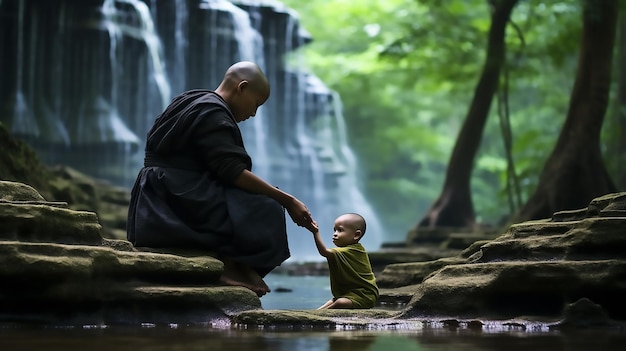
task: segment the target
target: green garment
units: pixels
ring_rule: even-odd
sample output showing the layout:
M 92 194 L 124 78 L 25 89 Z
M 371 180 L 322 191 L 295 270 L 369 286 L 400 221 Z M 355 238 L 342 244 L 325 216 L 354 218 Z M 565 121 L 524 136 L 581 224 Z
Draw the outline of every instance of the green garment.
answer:
M 353 303 L 354 308 L 370 308 L 374 306 L 378 299 L 379 293 L 375 277 L 372 270 L 369 258 L 364 248 L 359 242 L 345 247 L 337 247 L 331 249 L 333 255 L 328 257 L 331 290 L 335 299 L 343 297 L 350 299 Z

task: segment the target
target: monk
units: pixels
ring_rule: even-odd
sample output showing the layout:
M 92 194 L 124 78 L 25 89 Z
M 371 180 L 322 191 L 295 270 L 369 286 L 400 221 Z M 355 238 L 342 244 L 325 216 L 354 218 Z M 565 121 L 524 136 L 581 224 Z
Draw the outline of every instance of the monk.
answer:
M 270 94 L 270 86 L 264 73 L 255 63 L 246 61 L 233 64 L 225 73 L 223 80 L 215 90 L 189 90 L 174 98 L 170 104 L 158 117 L 147 135 L 144 164 L 132 189 L 127 225 L 127 239 L 137 247 L 152 247 L 205 249 L 224 262 L 224 271 L 220 278 L 223 284 L 247 287 L 261 297 L 271 291 L 262 278 L 290 256 L 287 239 L 285 209 L 296 225 L 309 228 L 314 222 L 306 205 L 292 195 L 271 185 L 252 172 L 252 159 L 246 151 L 238 123 L 255 116 L 257 109 L 266 102 Z

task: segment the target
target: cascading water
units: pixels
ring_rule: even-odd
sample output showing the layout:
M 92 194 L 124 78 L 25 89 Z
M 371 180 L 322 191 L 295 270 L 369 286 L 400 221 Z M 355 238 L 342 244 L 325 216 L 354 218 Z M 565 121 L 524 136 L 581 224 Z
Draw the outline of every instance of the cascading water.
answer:
M 278 2 L 265 0 L 51 0 L 44 2 L 33 0 L 2 0 L 0 4 L 0 15 L 5 19 L 0 26 L 5 36 L 0 37 L 0 44 L 7 54 L 0 61 L 1 77 L 8 77 L 0 88 L 0 97 L 5 112 L 0 118 L 13 132 L 31 143 L 45 162 L 66 164 L 93 176 L 130 187 L 142 163 L 145 136 L 156 116 L 174 95 L 188 89 L 217 87 L 227 67 L 239 60 L 255 61 L 264 69 L 272 87 L 271 99 L 259 109 L 256 117 L 240 124 L 247 148 L 253 159 L 253 171 L 271 183 L 293 194 L 307 204 L 319 224 L 323 236 L 329 245 L 334 218 L 343 212 L 359 212 L 368 220 L 368 229 L 362 243 L 370 250 L 376 250 L 382 241 L 382 230 L 374 213 L 359 189 L 354 155 L 348 146 L 339 96 L 330 90 L 315 76 L 285 64 L 285 56 L 311 40 L 300 25 L 295 13 Z M 321 259 L 308 232 L 288 221 L 292 254 L 294 260 Z
M 26 62 L 24 55 L 27 50 L 24 46 L 30 41 L 25 39 L 26 32 L 25 27 L 26 23 L 25 12 L 25 4 L 21 2 L 17 5 L 16 20 L 17 28 L 16 32 L 17 36 L 17 41 L 15 46 L 16 50 L 14 58 L 16 79 L 13 86 L 15 90 L 9 100 L 5 104 L 5 109 L 7 116 L 11 116 L 12 127 L 16 132 L 24 134 L 28 133 L 35 137 L 39 137 L 40 133 L 39 127 L 26 100 L 26 94 L 24 87 L 26 80 L 30 78 L 27 71 Z

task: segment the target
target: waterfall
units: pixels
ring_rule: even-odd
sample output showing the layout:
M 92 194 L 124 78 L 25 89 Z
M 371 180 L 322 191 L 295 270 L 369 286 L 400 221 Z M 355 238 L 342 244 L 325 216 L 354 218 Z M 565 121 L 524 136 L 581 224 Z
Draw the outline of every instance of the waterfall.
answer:
M 151 13 L 147 5 L 139 0 L 105 0 L 102 6 L 102 12 L 109 21 L 107 21 L 107 30 L 110 35 L 111 44 L 109 52 L 110 54 L 111 70 L 113 77 L 119 77 L 117 70 L 117 37 L 121 35 L 125 35 L 141 41 L 145 43 L 149 56 L 149 62 L 152 68 L 151 75 L 160 95 L 161 105 L 162 109 L 166 107 L 171 97 L 171 91 L 168 78 L 165 72 L 163 59 L 161 53 L 161 46 L 159 37 L 155 29 Z M 132 25 L 124 22 L 116 23 L 116 18 L 119 14 L 115 5 L 128 5 L 134 12 L 138 21 L 138 25 Z M 116 78 L 111 85 L 111 91 L 112 101 L 115 105 L 118 99 L 117 93 L 118 83 Z
M 232 17 L 233 31 L 234 38 L 237 43 L 237 49 L 238 53 L 235 61 L 251 61 L 256 63 L 261 69 L 265 70 L 265 60 L 263 54 L 263 39 L 258 30 L 253 27 L 248 12 L 245 11 L 228 1 L 209 1 L 214 9 L 224 12 L 230 13 Z M 253 160 L 265 160 L 269 159 L 265 146 L 266 124 L 265 110 L 262 106 L 257 112 L 255 118 L 250 119 L 245 123 L 239 125 L 245 138 L 247 149 Z M 266 162 L 254 162 L 254 172 L 261 177 L 266 179 L 270 176 L 269 169 Z M 215 78 L 220 79 L 222 78 L 224 71 L 219 71 L 215 73 Z M 219 24 L 214 16 L 214 23 L 211 27 L 217 27 Z M 210 88 L 216 88 L 219 83 L 218 79 Z M 219 54 L 219 48 L 213 46 L 213 51 Z M 212 40 L 213 43 L 217 43 L 217 40 Z
M 238 60 L 255 61 L 266 73 L 272 89 L 270 98 L 258 111 L 256 116 L 240 124 L 246 147 L 253 160 L 253 171 L 272 184 L 296 196 L 308 206 L 318 223 L 325 242 L 330 246 L 334 218 L 345 212 L 360 212 L 368 222 L 367 232 L 362 242 L 368 250 L 376 250 L 382 242 L 383 233 L 375 214 L 359 188 L 358 163 L 348 145 L 340 97 L 313 74 L 303 71 L 296 51 L 311 40 L 300 24 L 297 14 L 279 2 L 242 0 L 50 0 L 1 0 L 0 16 L 11 19 L 0 24 L 2 31 L 16 34 L 8 42 L 0 36 L 0 45 L 14 53 L 11 60 L 0 58 L 1 75 L 9 78 L 4 87 L 0 86 L 0 100 L 12 113 L 0 117 L 17 134 L 49 135 L 41 141 L 32 143 L 45 162 L 66 164 L 88 174 L 130 187 L 142 163 L 146 134 L 156 117 L 174 96 L 185 90 L 198 88 L 215 89 L 227 67 Z M 311 235 L 288 220 L 289 239 L 293 260 L 320 260 Z M 46 34 L 57 40 L 49 54 L 39 55 L 47 50 L 50 41 Z M 295 52 L 297 58 L 288 66 L 284 57 Z M 48 15 L 37 22 L 35 13 Z
M 25 32 L 24 28 L 25 24 L 24 11 L 25 5 L 21 1 L 18 6 L 17 21 L 17 51 L 15 57 L 16 74 L 17 78 L 15 84 L 15 95 L 7 104 L 13 104 L 7 108 L 12 116 L 11 132 L 20 135 L 27 135 L 31 134 L 36 137 L 39 136 L 39 127 L 35 120 L 29 108 L 23 91 L 24 73 L 25 68 L 24 65 L 24 46 L 26 42 L 24 36 Z

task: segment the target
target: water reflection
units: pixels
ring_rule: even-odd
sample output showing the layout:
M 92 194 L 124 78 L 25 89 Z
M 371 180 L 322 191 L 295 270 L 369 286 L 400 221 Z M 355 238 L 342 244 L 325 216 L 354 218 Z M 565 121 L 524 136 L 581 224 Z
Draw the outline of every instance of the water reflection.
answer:
M 580 331 L 573 333 L 550 332 L 532 333 L 519 331 L 494 333 L 472 330 L 451 330 L 442 328 L 414 330 L 359 331 L 331 330 L 289 331 L 245 330 L 229 328 L 199 327 L 180 327 L 156 327 L 60 328 L 41 328 L 7 327 L 0 328 L 0 350 L 33 350 L 60 351 L 87 350 L 91 351 L 118 350 L 161 350 L 210 351 L 217 350 L 232 351 L 263 350 L 282 351 L 349 351 L 357 350 L 380 351 L 398 351 L 491 350 L 524 351 L 533 350 L 542 351 L 553 350 L 582 351 L 596 350 L 611 351 L 622 350 L 626 340 L 626 331 Z

